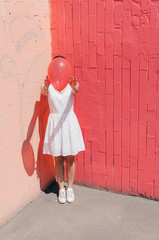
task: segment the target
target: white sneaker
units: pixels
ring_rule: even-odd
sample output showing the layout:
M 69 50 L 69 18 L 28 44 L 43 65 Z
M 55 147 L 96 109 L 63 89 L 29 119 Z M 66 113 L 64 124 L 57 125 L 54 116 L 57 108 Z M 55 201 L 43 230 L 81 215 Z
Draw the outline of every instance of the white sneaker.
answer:
M 59 193 L 58 199 L 59 203 L 63 204 L 66 203 L 66 193 L 65 189 L 61 189 L 60 188 Z
M 72 188 L 67 188 L 67 202 L 72 203 L 75 199 L 74 192 Z

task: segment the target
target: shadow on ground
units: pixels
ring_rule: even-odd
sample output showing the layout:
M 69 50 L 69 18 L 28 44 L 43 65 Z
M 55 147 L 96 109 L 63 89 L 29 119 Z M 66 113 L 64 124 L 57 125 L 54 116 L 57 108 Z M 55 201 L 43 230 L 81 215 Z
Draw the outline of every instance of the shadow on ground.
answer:
M 49 186 L 49 187 L 42 191 L 47 194 L 53 193 L 57 195 L 58 197 L 59 188 L 58 183 L 56 181 L 56 180 L 52 182 Z

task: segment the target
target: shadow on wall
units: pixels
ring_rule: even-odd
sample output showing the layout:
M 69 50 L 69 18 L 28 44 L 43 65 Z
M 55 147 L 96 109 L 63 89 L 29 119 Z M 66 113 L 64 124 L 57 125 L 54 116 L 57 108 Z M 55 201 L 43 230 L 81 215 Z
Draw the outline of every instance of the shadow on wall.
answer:
M 37 177 L 40 181 L 40 186 L 41 190 L 45 190 L 52 181 L 52 179 L 55 179 L 54 162 L 53 157 L 49 155 L 45 155 L 41 152 L 43 152 L 43 144 L 47 122 L 49 111 L 48 100 L 46 96 L 41 95 L 40 100 L 41 101 L 36 101 L 34 108 L 34 112 L 29 125 L 27 133 L 27 137 L 23 143 L 21 151 L 24 168 L 28 176 L 32 176 L 35 170 L 36 172 Z M 30 141 L 31 141 L 32 136 L 35 126 L 37 120 L 38 120 L 39 126 L 39 136 L 40 140 L 38 148 L 37 159 L 38 160 L 35 160 L 35 156 L 33 148 Z

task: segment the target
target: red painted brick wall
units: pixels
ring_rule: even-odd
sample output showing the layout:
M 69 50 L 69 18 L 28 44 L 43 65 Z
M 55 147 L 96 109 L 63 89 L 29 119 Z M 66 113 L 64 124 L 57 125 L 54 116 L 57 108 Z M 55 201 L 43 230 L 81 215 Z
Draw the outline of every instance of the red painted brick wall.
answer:
M 159 198 L 159 80 L 159 60 L 158 56 L 159 48 L 159 2 L 154 0 L 85 0 L 50 0 L 51 20 L 52 55 L 61 54 L 65 55 L 72 64 L 74 74 L 78 77 L 80 84 L 80 92 L 76 98 L 75 109 L 83 132 L 86 148 L 85 152 L 79 154 L 76 160 L 76 182 L 109 189 L 130 194 L 140 194 L 148 197 Z

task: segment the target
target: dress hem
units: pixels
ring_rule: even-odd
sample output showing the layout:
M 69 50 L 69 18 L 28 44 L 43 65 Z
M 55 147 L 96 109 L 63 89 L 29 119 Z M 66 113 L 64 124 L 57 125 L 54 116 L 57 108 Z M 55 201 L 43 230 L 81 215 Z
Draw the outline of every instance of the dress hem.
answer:
M 50 155 L 54 157 L 61 156 L 65 157 L 68 156 L 74 156 L 78 154 L 79 152 L 84 151 L 86 150 L 84 149 L 80 149 L 82 150 L 79 150 L 75 153 L 71 154 L 73 153 L 69 154 L 62 155 L 64 154 L 58 154 L 54 155 L 48 152 L 49 153 L 43 152 L 43 154 L 48 155 Z

